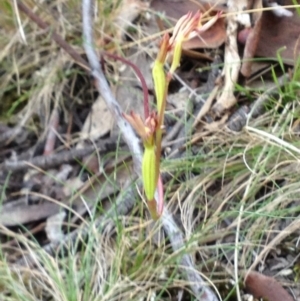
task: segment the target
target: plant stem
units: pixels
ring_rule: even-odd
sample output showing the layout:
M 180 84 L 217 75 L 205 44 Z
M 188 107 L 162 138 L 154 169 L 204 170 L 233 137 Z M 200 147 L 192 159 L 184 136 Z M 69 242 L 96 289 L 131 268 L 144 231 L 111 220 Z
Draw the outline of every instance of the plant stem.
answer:
M 116 60 L 118 60 L 131 67 L 134 71 L 136 75 L 139 79 L 141 83 L 143 93 L 144 109 L 144 118 L 146 119 L 149 117 L 150 113 L 149 96 L 147 84 L 145 79 L 141 71 L 137 66 L 137 65 L 126 59 L 120 56 L 106 52 L 101 53 L 106 56 L 110 57 Z

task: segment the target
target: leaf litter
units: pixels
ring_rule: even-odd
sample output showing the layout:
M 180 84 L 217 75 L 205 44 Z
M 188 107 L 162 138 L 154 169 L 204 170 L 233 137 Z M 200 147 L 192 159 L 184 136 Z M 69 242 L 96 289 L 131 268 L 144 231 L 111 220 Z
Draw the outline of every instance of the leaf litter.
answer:
M 168 143 L 176 146 L 172 149 L 165 148 L 162 169 L 168 204 L 176 221 L 185 234 L 187 243 L 185 252 L 191 253 L 199 273 L 206 275 L 220 293 L 222 298 L 239 299 L 247 292 L 258 298 L 263 297 L 276 301 L 278 296 L 299 300 L 299 264 L 298 189 L 297 185 L 299 170 L 297 146 L 297 130 L 299 93 L 297 89 L 297 70 L 290 71 L 291 66 L 297 66 L 299 38 L 299 16 L 289 7 L 284 17 L 277 17 L 274 13 L 255 11 L 250 18 L 245 10 L 269 5 L 268 1 L 247 1 L 239 7 L 232 1 L 228 1 L 226 9 L 221 2 L 216 6 L 208 1 L 202 4 L 186 1 L 129 1 L 128 8 L 134 5 L 135 11 L 128 13 L 125 0 L 120 8 L 105 20 L 105 13 L 97 19 L 96 41 L 109 52 L 123 55 L 137 65 L 145 76 L 149 92 L 153 93 L 151 70 L 157 48 L 157 32 L 166 29 L 188 11 L 198 9 L 224 10 L 226 17 L 217 22 L 210 32 L 186 46 L 177 79 L 173 80 L 165 127 L 166 134 L 177 126 L 178 130 Z M 128 150 L 120 138 L 112 117 L 96 92 L 89 74 L 75 65 L 74 61 L 51 40 L 50 36 L 20 14 L 27 45 L 20 43 L 22 39 L 13 21 L 12 8 L 4 28 L 13 35 L 9 40 L 3 28 L 0 34 L 5 46 L 1 52 L 1 97 L 13 110 L 2 109 L 1 132 L 3 145 L 0 154 L 1 161 L 2 209 L 0 214 L 3 260 L 11 265 L 18 263 L 20 269 L 15 281 L 37 297 L 58 300 L 44 285 L 39 290 L 29 283 L 38 283 L 41 271 L 49 276 L 41 281 L 50 285 L 58 294 L 49 270 L 43 270 L 41 263 L 45 259 L 43 251 L 56 250 L 57 265 L 64 264 L 59 241 L 73 241 L 84 245 L 84 231 L 92 237 L 94 229 L 79 231 L 83 226 L 96 219 L 95 227 L 101 225 L 102 237 L 96 234 L 98 245 L 92 251 L 100 255 L 101 265 L 95 264 L 100 282 L 93 284 L 103 298 L 126 298 L 139 300 L 157 296 L 163 300 L 195 298 L 189 290 L 190 283 L 167 262 L 176 264 L 168 240 L 160 243 L 155 237 L 156 250 L 149 242 L 158 229 L 148 227 L 149 220 L 142 202 L 130 211 L 118 207 L 119 216 L 113 215 L 114 201 L 119 204 L 123 190 L 131 190 L 131 198 L 139 198 L 131 187 L 134 179 Z M 105 58 L 103 65 L 113 90 L 124 111 L 142 111 L 141 83 L 129 67 Z M 59 22 L 65 39 L 82 55 L 84 50 L 78 42 L 79 20 L 80 14 L 60 2 L 58 7 L 27 1 L 47 23 L 53 24 L 53 16 L 60 16 Z M 251 80 L 257 75 L 251 70 L 258 62 L 248 63 L 255 56 L 269 58 L 273 73 L 264 70 L 254 81 L 259 88 L 251 88 Z M 26 255 L 31 254 L 37 276 L 21 276 L 22 266 L 30 264 Z M 186 111 L 185 106 L 177 107 L 176 96 L 182 94 L 191 101 L 193 110 Z M 11 280 L 4 280 L 1 292 L 5 301 L 11 293 Z M 118 264 L 118 285 L 107 274 Z M 102 281 L 110 281 L 117 291 L 104 292 Z M 110 219 L 116 220 L 125 230 L 120 235 Z M 114 40 L 107 40 L 109 29 L 116 33 Z M 67 173 L 62 178 L 63 164 L 68 164 Z M 239 279 L 234 278 L 235 268 L 239 271 Z M 101 216 L 106 212 L 111 212 L 108 219 Z M 286 45 L 278 58 L 277 50 Z M 276 265 L 284 260 L 283 266 L 277 270 Z M 211 62 L 217 63 L 220 67 L 211 68 Z M 135 285 L 131 286 L 126 280 L 128 276 Z M 121 249 L 117 244 L 117 238 L 122 240 Z M 86 285 L 78 282 L 78 290 Z M 242 44 L 241 33 L 247 36 Z M 266 91 L 266 82 L 273 85 Z M 244 286 L 240 283 L 236 280 L 246 280 Z M 288 0 L 280 5 L 291 5 Z M 236 63 L 242 61 L 242 70 Z M 254 267 L 259 273 L 248 270 Z

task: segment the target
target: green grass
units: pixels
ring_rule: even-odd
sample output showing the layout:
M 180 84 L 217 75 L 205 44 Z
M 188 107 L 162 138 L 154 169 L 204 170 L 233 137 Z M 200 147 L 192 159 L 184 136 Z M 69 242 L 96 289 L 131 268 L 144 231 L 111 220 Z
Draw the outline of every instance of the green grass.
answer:
M 276 224 L 292 222 L 299 213 L 300 207 L 293 204 L 295 194 L 298 190 L 299 174 L 289 172 L 289 165 L 297 165 L 297 154 L 277 143 L 270 143 L 264 137 L 242 132 L 232 136 L 225 135 L 221 132 L 206 142 L 205 146 L 210 152 L 183 159 L 165 160 L 162 165 L 162 170 L 174 176 L 166 186 L 168 204 L 179 217 L 186 235 L 186 248 L 181 252 L 188 252 L 196 256 L 197 268 L 218 286 L 232 278 L 220 268 L 216 271 L 213 265 L 217 262 L 226 264 L 233 269 L 234 265 L 233 253 L 236 248 L 234 238 L 236 226 L 240 226 L 239 245 L 239 266 L 246 269 L 253 263 L 254 257 L 278 232 Z M 173 254 L 166 237 L 158 245 L 154 237 L 158 230 L 149 230 L 149 216 L 144 215 L 145 206 L 140 202 L 130 216 L 114 216 L 115 225 L 111 220 L 106 222 L 102 230 L 94 228 L 93 218 L 87 221 L 89 229 L 89 237 L 83 240 L 79 235 L 74 245 L 67 247 L 67 251 L 53 258 L 45 253 L 36 242 L 30 242 L 21 235 L 6 233 L 4 228 L 1 232 L 15 238 L 25 248 L 24 252 L 34 254 L 37 264 L 35 268 L 12 268 L 3 253 L 1 259 L 1 300 L 79 300 L 118 300 L 122 299 L 139 300 L 153 298 L 157 300 L 168 300 L 170 296 L 183 289 L 188 297 L 188 285 L 178 270 L 178 260 L 181 254 Z M 280 126 L 280 130 L 274 134 L 271 127 L 259 129 L 280 138 L 287 133 L 289 129 L 287 120 L 293 119 L 293 112 L 289 112 L 284 119 L 275 112 L 269 112 L 272 116 L 274 127 Z M 222 291 L 225 300 L 231 289 Z M 244 210 L 240 213 L 241 201 L 244 205 Z M 105 178 L 112 184 L 114 179 Z M 237 219 L 241 213 L 241 222 Z

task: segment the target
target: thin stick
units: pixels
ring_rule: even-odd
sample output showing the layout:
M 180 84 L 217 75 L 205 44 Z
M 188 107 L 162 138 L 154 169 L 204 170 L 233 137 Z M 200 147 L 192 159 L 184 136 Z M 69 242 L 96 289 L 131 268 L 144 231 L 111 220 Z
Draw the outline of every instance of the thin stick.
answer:
M 55 152 L 46 156 L 42 155 L 27 159 L 12 161 L 7 160 L 0 164 L 0 169 L 3 171 L 9 171 L 14 172 L 23 171 L 27 170 L 31 168 L 37 168 L 45 170 L 51 168 L 64 164 L 80 160 L 86 156 L 89 155 L 97 150 L 102 153 L 115 149 L 116 145 L 116 136 L 108 139 L 102 140 L 98 142 L 94 145 L 88 145 L 81 149 L 76 149 L 64 150 L 60 152 Z

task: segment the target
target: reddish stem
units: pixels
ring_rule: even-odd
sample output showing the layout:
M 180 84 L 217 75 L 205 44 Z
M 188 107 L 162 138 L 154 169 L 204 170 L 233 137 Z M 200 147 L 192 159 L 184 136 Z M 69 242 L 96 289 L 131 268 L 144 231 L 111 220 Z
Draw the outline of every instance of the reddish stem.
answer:
M 157 210 L 157 208 L 155 199 L 151 200 L 149 200 L 147 201 L 148 209 L 150 213 L 153 220 L 158 220 L 159 216 Z
M 137 66 L 137 65 L 126 59 L 117 55 L 106 52 L 103 52 L 102 54 L 111 58 L 118 60 L 131 67 L 134 71 L 136 75 L 139 79 L 140 80 L 143 92 L 144 108 L 144 116 L 146 120 L 148 118 L 150 113 L 149 98 L 148 90 L 146 82 L 144 77 L 141 71 L 140 70 Z

